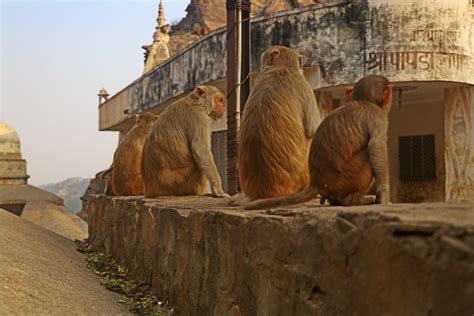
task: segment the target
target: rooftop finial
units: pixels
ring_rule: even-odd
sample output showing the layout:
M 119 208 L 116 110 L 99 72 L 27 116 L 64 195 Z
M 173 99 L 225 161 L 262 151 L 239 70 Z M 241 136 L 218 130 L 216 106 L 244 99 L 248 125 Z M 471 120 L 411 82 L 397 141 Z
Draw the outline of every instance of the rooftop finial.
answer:
M 169 39 L 170 41 L 169 30 L 170 26 L 166 20 L 163 0 L 160 0 L 157 22 L 153 36 L 153 43 L 150 45 L 143 45 L 142 48 L 145 49 L 145 64 L 144 73 L 147 73 L 167 59 L 171 56 L 170 51 L 168 45 Z
M 160 0 L 158 16 L 157 22 L 158 24 L 156 28 L 157 29 L 162 27 L 168 24 L 165 17 L 165 11 L 164 7 L 163 0 Z
M 108 100 L 109 93 L 108 95 L 108 93 L 104 87 L 103 86 L 101 90 L 100 90 L 98 95 L 99 99 L 99 105 L 100 105 L 106 101 Z

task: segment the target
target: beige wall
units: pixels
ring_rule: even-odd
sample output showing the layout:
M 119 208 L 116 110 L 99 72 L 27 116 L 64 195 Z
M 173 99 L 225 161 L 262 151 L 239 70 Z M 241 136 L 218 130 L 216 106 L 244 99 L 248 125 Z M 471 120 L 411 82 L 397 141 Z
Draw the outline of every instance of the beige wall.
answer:
M 399 99 L 396 92 L 394 96 L 392 109 L 389 115 L 389 126 L 388 141 L 391 194 L 391 202 L 412 202 L 445 201 L 445 172 L 443 102 L 443 89 L 433 89 L 429 90 L 430 98 L 427 102 L 422 98 L 410 98 L 410 93 L 423 93 L 422 89 L 430 89 L 424 86 L 419 88 L 417 92 L 406 92 L 402 97 L 402 104 L 400 108 L 399 103 Z M 401 181 L 399 178 L 399 160 L 398 137 L 403 136 L 427 135 L 430 134 L 435 134 L 436 179 L 428 181 Z

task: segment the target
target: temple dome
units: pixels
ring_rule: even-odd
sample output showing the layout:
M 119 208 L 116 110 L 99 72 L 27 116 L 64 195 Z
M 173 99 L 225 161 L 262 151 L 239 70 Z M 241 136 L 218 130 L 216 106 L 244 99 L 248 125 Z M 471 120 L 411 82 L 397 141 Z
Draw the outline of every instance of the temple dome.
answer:
M 0 122 L 0 185 L 18 185 L 27 184 L 28 174 L 27 176 L 26 161 L 22 157 L 21 153 L 19 136 L 15 130 L 3 122 Z
M 6 124 L 0 121 L 0 157 L 3 157 L 7 159 L 21 159 L 20 139 L 17 132 L 12 128 Z

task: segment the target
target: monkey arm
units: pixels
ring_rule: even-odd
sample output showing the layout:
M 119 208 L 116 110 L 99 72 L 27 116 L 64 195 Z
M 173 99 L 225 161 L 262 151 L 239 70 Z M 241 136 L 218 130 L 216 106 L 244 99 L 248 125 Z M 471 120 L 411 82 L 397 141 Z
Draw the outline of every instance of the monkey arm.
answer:
M 197 127 L 193 134 L 191 138 L 191 146 L 192 154 L 199 168 L 204 175 L 209 180 L 212 192 L 217 196 L 221 197 L 226 196 L 222 188 L 221 180 L 219 175 L 212 155 L 209 134 L 211 133 L 210 129 L 205 129 Z
M 385 116 L 384 118 L 379 117 L 369 118 L 368 127 L 369 139 L 367 147 L 368 149 L 369 158 L 374 174 L 375 184 L 377 191 L 377 202 L 384 204 L 389 202 L 389 185 L 388 164 L 387 141 L 387 134 L 388 120 Z
M 303 120 L 304 124 L 305 134 L 307 138 L 312 138 L 321 120 L 320 116 L 319 111 L 315 102 L 313 103 L 315 104 L 309 103 L 305 106 L 303 114 L 304 116 Z
M 320 113 L 319 112 L 314 94 L 311 88 L 308 83 L 309 88 L 308 93 L 303 94 L 302 102 L 303 114 L 303 122 L 304 126 L 305 134 L 307 138 L 312 138 L 317 128 L 321 121 Z

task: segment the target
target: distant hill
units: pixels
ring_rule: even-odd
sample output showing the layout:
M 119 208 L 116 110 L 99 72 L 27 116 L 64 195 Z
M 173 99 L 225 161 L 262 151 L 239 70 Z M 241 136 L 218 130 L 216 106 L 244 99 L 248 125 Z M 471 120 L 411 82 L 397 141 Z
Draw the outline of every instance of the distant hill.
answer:
M 77 177 L 76 178 L 72 178 L 56 183 L 47 184 L 38 186 L 45 190 L 56 194 L 60 197 L 64 199 L 65 207 L 72 212 L 76 213 L 81 210 L 82 204 L 80 198 L 86 190 L 89 184 L 90 179 Z

